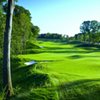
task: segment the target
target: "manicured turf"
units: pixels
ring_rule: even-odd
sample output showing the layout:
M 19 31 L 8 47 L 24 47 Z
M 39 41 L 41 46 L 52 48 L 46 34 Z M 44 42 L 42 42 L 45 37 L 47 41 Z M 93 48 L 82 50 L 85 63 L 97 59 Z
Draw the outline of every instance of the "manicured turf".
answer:
M 34 55 L 31 51 L 31 54 L 18 55 L 17 58 L 15 57 L 12 62 L 12 72 L 13 86 L 16 94 L 10 99 L 13 100 L 100 100 L 100 52 L 99 47 L 93 46 L 87 46 L 86 44 L 73 42 L 71 43 L 50 42 L 46 41 L 48 42 L 39 41 L 38 45 L 43 48 L 38 49 L 34 49 L 35 53 Z M 28 61 L 32 61 L 32 60 L 36 61 L 38 64 L 31 66 L 27 66 L 23 64 Z
M 40 42 L 39 46 L 43 46 L 43 49 L 45 52 L 37 54 L 32 54 L 22 55 L 18 56 L 22 58 L 27 58 L 33 60 L 40 61 L 38 62 L 43 63 L 44 61 L 44 66 L 45 64 L 47 68 L 46 70 L 44 69 L 45 72 L 55 76 L 55 75 L 59 76 L 58 79 L 60 81 L 65 82 L 78 79 L 91 78 L 99 78 L 100 76 L 100 52 L 98 52 L 98 48 L 94 47 L 77 47 L 78 44 L 66 44 L 51 42 Z M 62 77 L 61 79 L 59 78 Z

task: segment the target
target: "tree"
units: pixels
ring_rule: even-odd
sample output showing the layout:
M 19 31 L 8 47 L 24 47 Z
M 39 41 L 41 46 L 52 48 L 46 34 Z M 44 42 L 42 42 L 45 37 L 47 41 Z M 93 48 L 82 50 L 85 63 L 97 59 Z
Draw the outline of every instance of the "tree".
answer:
M 4 16 L 1 12 L 0 15 L 0 57 L 2 57 L 3 44 L 3 36 L 5 24 L 5 14 Z
M 100 23 L 98 21 L 94 20 L 93 21 L 92 19 L 90 28 L 91 34 L 91 40 L 94 44 L 95 40 L 94 38 L 96 38 L 95 35 L 95 34 L 99 32 L 100 27 Z
M 40 31 L 39 27 L 37 26 L 31 25 L 31 27 L 32 37 L 33 37 L 37 38 L 38 34 Z
M 92 42 L 93 42 L 94 37 L 93 39 L 95 33 L 99 32 L 100 27 L 100 23 L 98 21 L 94 20 L 90 21 L 85 21 L 81 24 L 80 29 L 80 30 L 84 36 L 84 42 L 86 40 L 86 36 L 88 33 L 88 39 L 89 43 Z
M 31 15 L 30 11 L 23 7 L 18 5 L 15 5 L 15 7 L 13 17 L 13 23 L 12 28 L 13 26 L 12 32 L 12 36 L 11 43 L 12 41 L 11 46 L 11 53 L 12 55 L 25 53 L 27 50 L 26 51 L 27 43 L 27 42 L 32 41 L 30 40 L 35 41 L 37 37 L 40 30 L 38 26 L 36 26 L 32 23 L 31 22 Z M 6 3 L 3 7 L 4 9 L 4 13 L 7 13 L 7 5 Z
M 12 36 L 13 40 L 12 38 L 12 44 L 13 44 L 15 40 L 17 45 L 18 43 L 17 47 L 16 45 L 12 45 L 12 49 L 14 50 L 18 48 L 21 50 L 18 52 L 23 53 L 23 49 L 24 51 L 26 47 L 26 43 L 29 38 L 29 36 L 31 33 L 31 20 L 28 15 L 24 12 L 22 13 L 17 14 L 19 15 L 14 15 L 14 20 L 13 27 L 14 27 Z M 20 24 L 20 28 L 19 26 Z M 16 35 L 17 33 L 17 37 Z
M 30 10 L 25 9 L 25 8 L 18 5 L 15 5 L 14 15 L 13 22 L 12 38 L 12 43 L 11 50 L 13 54 L 19 54 L 19 53 L 21 54 L 26 52 L 27 42 L 31 41 L 36 40 L 38 34 L 40 30 L 38 26 L 34 26 L 31 22 L 31 15 L 29 11 Z
M 15 1 L 13 0 L 8 0 L 7 14 L 6 19 L 6 23 L 4 35 L 4 42 L 3 57 L 3 87 L 5 91 L 6 98 L 7 98 L 13 94 L 12 82 L 11 78 L 11 74 L 10 61 L 10 54 L 11 40 L 12 25 L 12 20 L 14 8 L 14 5 Z
M 89 37 L 89 43 L 90 41 L 90 25 L 91 21 L 85 21 L 81 24 L 80 29 L 81 33 L 82 32 L 84 38 L 84 42 L 86 39 L 86 33 L 88 33 Z
M 6 25 L 4 35 L 4 44 L 3 48 L 4 46 L 3 53 L 3 86 L 5 90 L 6 96 L 8 97 L 13 94 L 13 91 L 11 77 L 11 73 L 10 60 L 10 56 L 11 50 L 15 49 L 14 50 L 15 53 L 15 50 L 18 51 L 18 47 L 19 46 L 18 42 L 20 43 L 20 47 L 19 48 L 21 48 L 21 50 L 25 50 L 26 49 L 25 46 L 28 39 L 29 41 L 30 34 L 36 34 L 36 36 L 39 31 L 39 27 L 35 26 L 31 23 L 31 18 L 30 14 L 31 15 L 29 11 L 22 7 L 14 4 L 15 2 L 15 0 L 8 0 L 8 3 L 4 6 L 4 10 L 5 10 L 4 14 L 6 14 Z M 14 21 L 12 24 L 12 17 L 14 17 Z M 11 35 L 12 37 L 12 47 L 11 44 Z M 12 27 L 13 25 L 13 29 L 12 31 Z M 13 33 L 12 35 L 10 34 Z
M 1 53 L 0 51 L 0 57 L 2 57 L 3 44 L 3 36 L 5 24 L 5 14 L 4 16 L 3 11 L 2 2 L 0 2 L 0 49 Z
M 0 15 L 2 12 L 2 2 L 0 0 Z

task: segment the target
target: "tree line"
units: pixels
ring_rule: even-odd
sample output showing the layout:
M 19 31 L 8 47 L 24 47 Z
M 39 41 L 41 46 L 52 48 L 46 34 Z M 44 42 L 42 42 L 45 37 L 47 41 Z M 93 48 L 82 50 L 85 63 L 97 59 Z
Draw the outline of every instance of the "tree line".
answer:
M 10 58 L 11 54 L 20 54 L 18 53 L 22 54 L 26 48 L 27 46 L 27 41 L 29 45 L 30 40 L 35 40 L 35 39 L 37 36 L 40 30 L 38 26 L 33 25 L 31 22 L 31 15 L 29 11 L 30 10 L 28 10 L 23 7 L 16 5 L 15 6 L 15 1 L 17 0 L 7 0 L 7 4 L 6 4 L 2 2 L 6 2 L 6 0 L 2 0 L 1 2 L 0 0 L 0 25 L 1 23 L 0 30 L 0 55 L 1 53 L 0 57 L 3 59 L 2 70 L 2 82 L 3 86 L 4 96 L 6 100 L 9 100 L 9 98 L 13 93 L 12 83 L 11 74 L 11 65 L 10 61 L 11 62 Z
M 83 22 L 80 26 L 80 33 L 75 34 L 73 37 L 67 36 L 69 35 L 64 35 L 56 33 L 48 33 L 50 32 L 46 33 L 43 33 L 38 35 L 38 39 L 42 39 L 53 40 L 58 40 L 62 41 L 67 42 L 71 40 L 71 41 L 75 40 L 73 41 L 79 41 L 84 42 L 90 44 L 99 44 L 100 42 L 100 22 L 99 22 L 95 20 L 90 20 L 92 21 L 86 20 L 88 21 L 83 21 Z
M 80 33 L 74 35 L 74 37 L 72 39 L 85 42 L 91 44 L 99 44 L 100 42 L 100 22 L 99 22 L 95 20 L 90 20 L 92 21 L 85 21 L 81 24 L 80 29 Z
M 60 41 L 64 41 L 63 42 L 68 40 L 69 36 L 68 38 L 68 35 L 64 35 L 57 33 L 51 33 L 47 32 L 49 33 L 42 33 L 38 35 L 38 39 L 47 40 L 58 41 L 56 40 Z
M 15 5 L 14 13 L 13 16 L 12 33 L 12 37 L 11 42 L 12 42 L 11 46 L 11 50 L 12 54 L 20 54 L 24 53 L 24 52 L 28 45 L 31 40 L 35 41 L 38 35 L 38 34 L 40 31 L 39 27 L 34 25 L 31 21 L 31 13 L 29 12 L 30 11 L 21 6 L 17 5 Z M 3 40 L 4 34 L 3 34 L 5 30 L 6 15 L 7 11 L 7 4 L 5 4 L 4 6 L 3 4 L 3 8 L 2 12 L 0 9 L 0 45 L 1 43 L 0 48 L 0 55 L 2 55 L 2 52 L 1 52 L 3 49 Z

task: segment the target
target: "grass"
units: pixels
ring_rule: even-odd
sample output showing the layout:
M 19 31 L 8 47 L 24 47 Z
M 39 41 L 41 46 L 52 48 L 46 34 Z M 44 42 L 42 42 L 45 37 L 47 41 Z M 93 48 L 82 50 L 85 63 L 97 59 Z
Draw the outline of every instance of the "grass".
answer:
M 19 55 L 16 57 L 12 59 L 12 72 L 13 86 L 15 91 L 15 95 L 10 99 L 12 100 L 100 100 L 100 62 L 99 64 L 100 57 L 99 46 L 88 46 L 82 43 L 77 43 L 73 42 L 69 43 L 53 42 L 45 41 L 47 42 L 39 41 L 38 45 L 43 47 L 44 48 L 40 48 L 34 49 L 35 52 L 29 52 L 29 54 Z M 30 61 L 32 60 L 36 60 L 37 64 L 30 66 L 25 66 L 23 62 Z M 31 47 L 30 51 L 32 51 L 33 50 Z
M 87 49 L 75 47 L 75 45 L 67 44 L 65 46 L 65 44 L 49 42 L 45 42 L 47 43 L 40 44 L 44 47 L 45 52 L 43 53 L 35 54 L 19 55 L 19 58 L 31 59 L 30 58 L 33 60 L 40 61 L 49 61 L 45 63 L 47 65 L 48 69 L 48 73 L 54 73 L 56 72 L 58 74 L 66 74 L 64 75 L 70 74 L 78 76 L 83 76 L 80 78 L 99 78 L 100 76 L 100 66 L 99 68 L 100 64 L 99 61 L 100 57 L 100 53 L 98 52 L 94 52 L 97 50 L 93 51 L 93 50 L 94 48 L 96 49 L 95 47 L 93 48 L 90 49 L 92 50 L 87 50 L 88 48 L 87 46 Z M 44 70 L 45 72 L 45 69 Z

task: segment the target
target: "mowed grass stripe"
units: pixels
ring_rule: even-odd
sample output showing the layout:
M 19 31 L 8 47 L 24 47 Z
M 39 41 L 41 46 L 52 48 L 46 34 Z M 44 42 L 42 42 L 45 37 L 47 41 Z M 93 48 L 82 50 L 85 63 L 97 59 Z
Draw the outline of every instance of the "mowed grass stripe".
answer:
M 63 77 L 64 75 L 67 77 L 68 74 L 65 74 L 67 73 L 69 73 L 71 75 L 76 75 L 76 77 L 79 76 L 83 76 L 80 78 L 96 78 L 100 77 L 99 72 L 100 74 L 100 62 L 99 64 L 100 57 L 100 53 L 98 52 L 94 52 L 93 50 L 93 46 L 92 49 L 88 48 L 88 47 L 84 49 L 85 48 L 79 48 L 75 46 L 77 45 L 69 44 L 65 44 L 50 42 L 40 42 L 42 43 L 38 45 L 45 47 L 42 49 L 46 51 L 48 50 L 50 52 L 46 53 L 45 52 L 43 53 L 35 54 L 19 55 L 19 57 L 34 60 L 41 61 L 48 61 L 48 62 L 46 62 L 46 67 L 48 67 L 48 71 L 46 70 L 47 71 L 43 70 L 46 72 L 51 74 L 52 73 L 56 73 L 57 76 L 57 73 L 59 77 L 59 74 L 63 73 Z M 49 62 L 50 61 L 48 60 L 52 60 L 52 62 Z M 55 52 L 53 52 L 52 54 L 52 51 L 55 51 Z M 56 52 L 56 51 L 59 51 L 61 52 Z M 96 49 L 95 47 L 94 49 Z M 68 80 L 70 80 L 69 78 Z M 65 79 L 64 81 L 66 81 Z M 65 51 L 67 52 L 64 52 Z

